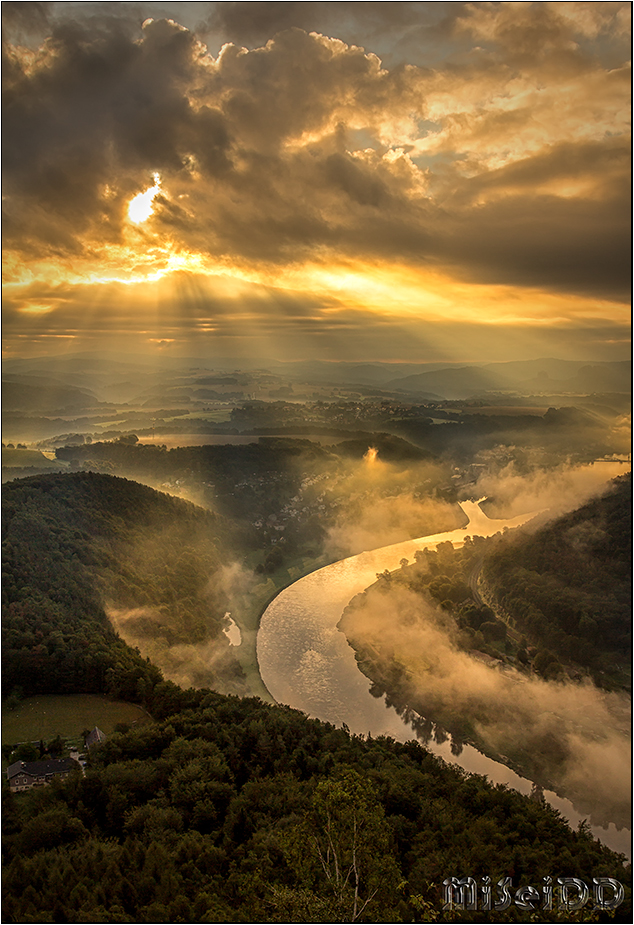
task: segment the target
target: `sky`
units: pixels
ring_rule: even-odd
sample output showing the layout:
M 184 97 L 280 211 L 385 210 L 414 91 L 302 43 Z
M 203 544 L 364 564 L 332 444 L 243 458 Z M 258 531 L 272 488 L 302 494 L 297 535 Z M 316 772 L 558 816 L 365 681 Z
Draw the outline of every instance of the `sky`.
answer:
M 73 3 L 3 2 L 3 356 L 12 357 L 97 351 L 153 357 L 235 357 L 406 362 L 486 362 L 554 356 L 587 361 L 621 360 L 630 356 L 630 4 L 618 2 L 391 3 Z

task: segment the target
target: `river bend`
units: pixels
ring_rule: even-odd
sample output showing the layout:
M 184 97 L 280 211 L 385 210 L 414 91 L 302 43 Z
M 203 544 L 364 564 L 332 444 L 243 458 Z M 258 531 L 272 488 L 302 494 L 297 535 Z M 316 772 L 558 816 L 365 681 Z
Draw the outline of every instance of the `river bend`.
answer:
M 376 573 L 397 568 L 402 558 L 412 559 L 416 550 L 431 548 L 447 540 L 460 547 L 467 535 L 491 536 L 505 528 L 520 526 L 535 516 L 535 512 L 504 520 L 489 519 L 475 501 L 465 501 L 460 505 L 469 519 L 467 527 L 406 541 L 346 558 L 309 574 L 283 590 L 263 613 L 257 638 L 257 655 L 262 679 L 275 700 L 336 725 L 345 725 L 355 734 L 388 735 L 401 742 L 417 737 L 410 725 L 382 700 L 374 698 L 369 692 L 370 682 L 358 669 L 353 650 L 336 626 L 350 600 L 376 580 Z M 465 745 L 459 757 L 452 755 L 449 741 L 439 745 L 432 740 L 425 747 L 448 762 L 460 765 L 467 771 L 486 775 L 493 783 L 504 783 L 527 795 L 533 784 L 509 768 L 484 756 L 473 747 Z M 612 849 L 629 854 L 630 832 L 610 825 L 608 829 L 593 826 L 593 834 Z M 545 798 L 575 826 L 584 818 L 570 802 L 546 790 Z

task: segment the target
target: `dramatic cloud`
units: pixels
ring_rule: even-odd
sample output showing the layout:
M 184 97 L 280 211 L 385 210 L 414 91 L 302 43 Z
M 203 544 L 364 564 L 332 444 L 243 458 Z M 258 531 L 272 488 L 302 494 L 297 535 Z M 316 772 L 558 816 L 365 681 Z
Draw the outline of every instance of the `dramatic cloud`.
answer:
M 602 317 L 614 325 L 628 324 L 623 305 L 629 291 L 629 71 L 627 62 L 628 4 L 258 3 L 174 4 L 173 18 L 143 18 L 152 4 L 4 4 L 4 45 L 4 202 L 5 280 L 25 299 L 26 287 L 37 280 L 60 285 L 107 285 L 114 279 L 151 281 L 174 272 L 218 275 L 281 288 L 290 273 L 307 304 L 377 310 L 370 293 L 359 292 L 357 278 L 391 277 L 381 311 L 403 317 L 405 301 L 420 321 L 469 321 L 467 305 L 474 306 L 481 323 L 504 320 L 488 307 L 505 287 L 520 302 L 524 326 L 542 324 L 545 313 L 573 325 Z M 137 223 L 130 219 L 129 201 L 153 188 L 152 213 Z M 375 42 L 387 60 L 348 37 L 355 33 Z M 467 298 L 447 295 L 462 284 Z M 403 285 L 409 275 L 419 296 Z M 315 272 L 322 270 L 322 285 L 315 288 Z M 218 36 L 232 39 L 216 51 Z M 179 8 L 191 28 L 178 24 Z
M 198 24 L 198 31 L 202 31 L 207 39 L 220 34 L 224 40 L 252 47 L 265 44 L 276 33 L 293 28 L 337 36 L 348 43 L 369 47 L 379 44 L 381 56 L 389 57 L 393 47 L 396 46 L 396 61 L 403 58 L 398 46 L 414 34 L 420 39 L 420 33 L 443 21 L 448 8 L 463 5 L 452 3 L 369 2 L 341 2 L 337 3 L 301 2 L 235 2 L 216 4 L 207 21 Z

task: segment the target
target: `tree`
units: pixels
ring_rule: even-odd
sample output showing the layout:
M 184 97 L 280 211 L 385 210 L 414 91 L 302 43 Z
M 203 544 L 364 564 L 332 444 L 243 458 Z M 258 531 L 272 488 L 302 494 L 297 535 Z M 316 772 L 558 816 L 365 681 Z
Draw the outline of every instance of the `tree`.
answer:
M 64 743 L 62 739 L 59 734 L 47 745 L 47 747 L 49 752 L 53 757 L 57 757 L 61 756 L 64 747 Z
M 318 784 L 312 802 L 312 806 L 304 825 L 300 827 L 291 864 L 298 871 L 302 871 L 305 884 L 311 881 L 323 884 L 318 895 L 329 894 L 338 921 L 356 922 L 372 902 L 372 920 L 387 921 L 396 901 L 396 891 L 401 878 L 391 848 L 392 835 L 384 817 L 384 812 L 371 783 L 352 768 L 342 768 L 328 779 Z M 310 854 L 305 853 L 307 843 L 312 848 Z
M 526 665 L 529 661 L 529 657 L 527 651 L 525 647 L 520 646 L 517 651 L 517 658 L 522 664 Z
M 550 665 L 557 661 L 556 656 L 549 650 L 543 648 L 538 651 L 533 663 L 535 670 L 541 674 L 545 674 Z
M 8 711 L 12 711 L 16 709 L 20 704 L 23 698 L 22 689 L 16 687 L 6 699 L 4 705 L 4 706 Z
M 481 624 L 480 631 L 487 642 L 506 639 L 507 629 L 506 624 L 498 621 L 486 621 Z
M 21 761 L 27 762 L 36 761 L 38 757 L 37 751 L 34 745 L 29 742 L 25 742 L 18 745 L 18 746 L 11 757 L 12 762 Z

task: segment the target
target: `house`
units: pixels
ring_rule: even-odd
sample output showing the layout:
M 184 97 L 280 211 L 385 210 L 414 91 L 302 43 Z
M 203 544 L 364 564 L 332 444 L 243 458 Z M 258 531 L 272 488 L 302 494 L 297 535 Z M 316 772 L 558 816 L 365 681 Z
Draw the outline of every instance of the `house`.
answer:
M 10 790 L 14 792 L 31 789 L 32 787 L 46 785 L 55 777 L 64 778 L 73 771 L 81 769 L 78 762 L 70 758 L 63 758 L 29 762 L 16 761 L 7 768 L 7 777 L 9 782 Z
M 106 740 L 107 736 L 99 728 L 95 726 L 92 730 L 86 737 L 86 748 L 89 749 L 100 744 Z

